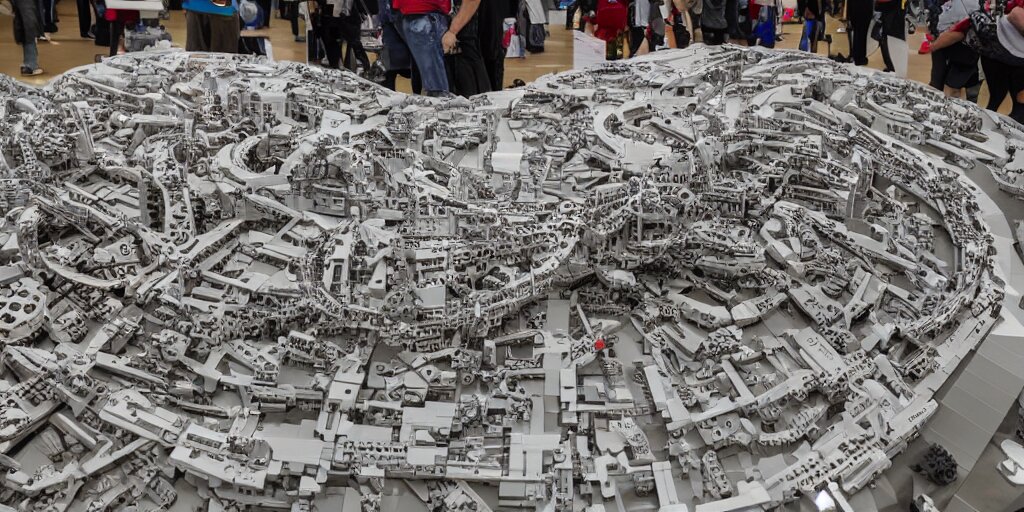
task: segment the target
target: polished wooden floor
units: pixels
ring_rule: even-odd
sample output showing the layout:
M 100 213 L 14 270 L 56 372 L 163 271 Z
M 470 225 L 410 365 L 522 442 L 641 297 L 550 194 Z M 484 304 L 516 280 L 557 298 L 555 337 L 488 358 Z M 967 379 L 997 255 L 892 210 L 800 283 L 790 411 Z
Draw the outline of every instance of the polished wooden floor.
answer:
M 70 0 L 61 0 L 58 6 L 60 20 L 58 33 L 52 35 L 52 41 L 39 43 L 40 62 L 46 74 L 25 80 L 30 83 L 42 84 L 58 74 L 74 67 L 93 62 L 97 54 L 105 53 L 105 48 L 95 46 L 92 41 L 79 38 L 76 5 Z M 506 87 L 516 78 L 529 82 L 542 75 L 572 68 L 572 36 L 559 24 L 551 24 L 545 53 L 528 55 L 526 59 L 506 59 Z M 294 43 L 287 20 L 272 19 L 270 34 L 275 59 L 305 61 L 305 43 Z M 20 78 L 21 48 L 14 43 L 10 18 L 0 18 L 0 72 Z M 929 56 L 916 54 L 924 33 L 919 31 L 908 37 L 910 51 L 908 71 L 909 78 L 927 82 L 931 65 Z M 176 45 L 185 43 L 184 12 L 175 10 L 166 24 L 172 35 Z M 850 54 L 846 35 L 837 31 L 842 24 L 830 18 L 828 28 L 833 38 L 832 53 Z M 791 24 L 784 27 L 784 39 L 779 44 L 780 48 L 795 49 L 799 41 L 799 25 Z M 876 51 L 870 58 L 870 67 L 882 68 L 881 54 Z M 399 89 L 408 91 L 408 81 L 400 78 Z M 829 51 L 823 42 L 818 52 L 824 54 Z M 982 90 L 982 102 L 987 99 L 986 91 Z M 1001 110 L 1007 112 L 1008 100 Z

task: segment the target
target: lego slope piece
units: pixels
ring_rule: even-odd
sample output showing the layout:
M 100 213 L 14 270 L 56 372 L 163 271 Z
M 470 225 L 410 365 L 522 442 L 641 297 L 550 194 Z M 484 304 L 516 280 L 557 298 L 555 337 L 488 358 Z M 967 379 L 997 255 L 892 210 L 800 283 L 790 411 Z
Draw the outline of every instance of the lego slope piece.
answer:
M 957 459 L 1005 415 L 1003 385 L 999 399 L 966 404 L 956 392 L 984 373 L 958 367 L 981 345 L 973 365 L 994 359 L 1020 319 L 1012 235 L 971 178 L 995 179 L 1012 193 L 1024 168 L 1024 135 L 1011 123 L 923 86 L 800 53 L 697 46 L 545 77 L 530 86 L 467 98 L 436 99 L 396 94 L 346 73 L 249 57 L 163 51 L 132 53 L 70 71 L 38 90 L 0 76 L 0 464 L 8 470 L 0 501 L 16 510 L 378 511 L 383 510 L 717 511 L 770 509 L 825 494 L 836 503 L 861 503 L 899 469 L 890 462 L 935 419 L 933 432 L 946 432 L 951 415 L 974 410 L 975 434 L 947 441 Z M 1003 473 L 1020 478 L 1013 450 Z

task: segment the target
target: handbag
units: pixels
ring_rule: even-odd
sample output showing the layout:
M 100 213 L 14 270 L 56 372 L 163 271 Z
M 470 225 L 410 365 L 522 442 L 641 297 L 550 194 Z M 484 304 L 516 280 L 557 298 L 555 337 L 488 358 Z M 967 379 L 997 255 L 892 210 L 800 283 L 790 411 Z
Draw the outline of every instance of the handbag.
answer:
M 964 43 L 981 56 L 985 57 L 1013 66 L 1024 66 L 1024 59 L 1017 57 L 1008 51 L 999 40 L 997 24 L 999 19 L 983 8 L 972 12 L 969 17 L 972 24 L 965 35 Z
M 875 11 L 871 27 L 870 37 L 876 41 L 881 42 L 883 35 L 883 24 L 881 20 L 881 14 Z

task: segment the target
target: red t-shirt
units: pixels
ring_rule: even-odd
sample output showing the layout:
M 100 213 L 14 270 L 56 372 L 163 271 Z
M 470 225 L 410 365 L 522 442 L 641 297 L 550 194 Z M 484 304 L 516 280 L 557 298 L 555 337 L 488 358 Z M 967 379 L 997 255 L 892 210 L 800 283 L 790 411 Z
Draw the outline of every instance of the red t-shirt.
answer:
M 955 32 L 966 33 L 971 27 L 971 22 L 970 18 L 965 18 L 951 27 L 951 30 Z M 1024 0 L 1009 0 L 1006 5 L 1004 14 L 1008 14 L 1014 7 L 1024 7 Z M 992 8 L 990 2 L 986 2 L 984 10 L 988 11 Z
M 451 5 L 450 0 L 393 0 L 392 6 L 396 10 L 400 12 L 404 15 L 410 15 L 432 13 L 436 12 L 447 15 L 451 10 Z

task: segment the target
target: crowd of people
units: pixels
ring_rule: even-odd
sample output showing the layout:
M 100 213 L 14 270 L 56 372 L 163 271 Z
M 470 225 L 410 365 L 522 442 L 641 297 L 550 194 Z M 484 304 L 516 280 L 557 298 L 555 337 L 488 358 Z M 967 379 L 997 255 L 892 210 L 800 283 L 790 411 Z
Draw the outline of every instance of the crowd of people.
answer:
M 298 29 L 299 18 L 308 16 L 312 36 L 311 47 L 324 53 L 327 67 L 338 68 L 342 66 L 361 71 L 369 70 L 372 65 L 362 42 L 363 28 L 371 16 L 376 20 L 382 43 L 379 57 L 384 65 L 383 85 L 394 89 L 397 76 L 411 78 L 413 92 L 432 96 L 457 95 L 468 96 L 502 88 L 504 78 L 505 42 L 504 19 L 516 17 L 519 5 L 517 0 L 279 0 L 281 17 L 290 21 L 295 42 L 307 42 Z M 186 31 L 185 49 L 189 51 L 238 52 L 242 28 L 268 28 L 270 21 L 271 0 L 183 0 Z M 10 0 L 14 15 L 15 39 L 23 48 L 22 76 L 34 76 L 44 73 L 39 64 L 37 42 L 58 30 L 53 0 Z M 125 51 L 123 37 L 125 29 L 140 24 L 139 12 L 105 8 L 105 0 L 77 0 L 80 35 L 108 48 L 110 56 Z
M 382 47 L 380 57 L 384 63 L 385 74 L 384 85 L 394 90 L 397 76 L 410 77 L 413 93 L 431 96 L 461 95 L 467 96 L 502 89 L 504 77 L 504 62 L 506 54 L 504 40 L 504 19 L 517 16 L 518 0 L 377 0 L 375 13 L 382 30 Z M 365 58 L 365 52 L 356 47 L 361 60 Z M 359 45 L 358 41 L 349 41 L 349 45 Z
M 238 4 L 230 0 L 185 0 L 179 7 L 185 10 L 187 40 L 186 49 L 193 51 L 237 52 L 240 29 L 242 25 L 238 13 Z M 10 0 L 14 23 L 14 41 L 23 47 L 23 61 L 20 72 L 24 76 L 36 76 L 45 73 L 39 63 L 38 42 L 49 40 L 50 35 L 59 32 L 56 0 Z M 92 40 L 99 46 L 107 48 L 108 56 L 125 52 L 125 32 L 143 24 L 138 10 L 131 10 L 107 8 L 105 0 L 76 0 L 79 34 L 81 38 Z M 158 26 L 159 19 L 147 20 L 146 26 Z
M 296 42 L 306 41 L 298 29 L 299 17 L 308 17 L 313 38 L 309 43 L 324 52 L 327 66 L 366 70 L 372 65 L 361 40 L 366 20 L 374 18 L 382 43 L 379 53 L 384 85 L 394 90 L 398 75 L 410 78 L 414 93 L 433 96 L 458 95 L 468 96 L 502 88 L 508 35 L 505 19 L 521 17 L 533 0 L 480 0 L 278 0 L 282 18 L 289 20 Z M 607 42 L 607 59 L 641 54 L 669 46 L 684 47 L 697 38 L 709 45 L 734 43 L 772 47 L 781 39 L 782 0 L 573 0 L 566 14 L 566 27 L 588 32 Z M 983 83 L 989 91 L 987 107 L 996 111 L 1008 95 L 1012 102 L 1011 117 L 1024 123 L 1024 0 L 928 0 L 928 30 L 932 65 L 930 84 L 949 95 L 977 101 Z M 850 45 L 850 56 L 836 56 L 859 65 L 867 65 L 869 41 L 877 41 L 886 71 L 906 76 L 908 27 L 905 0 L 799 0 L 795 12 L 801 20 L 799 49 L 815 52 L 825 36 L 826 15 L 843 18 Z M 238 52 L 240 28 L 269 28 L 271 0 L 183 0 L 186 21 L 187 51 Z M 40 75 L 37 41 L 58 30 L 55 0 L 3 0 L 14 14 L 14 38 L 23 47 L 22 75 Z M 138 11 L 105 8 L 105 0 L 76 0 L 80 35 L 108 48 L 111 55 L 124 50 L 124 30 L 140 23 Z
M 576 0 L 569 6 L 565 28 L 585 31 L 605 41 L 609 60 L 669 47 L 687 47 L 699 32 L 702 43 L 715 45 L 727 42 L 772 47 L 782 38 L 781 0 Z M 1024 0 L 928 0 L 928 44 L 922 46 L 921 53 L 930 53 L 932 64 L 930 84 L 951 96 L 977 102 L 983 82 L 989 91 L 987 109 L 997 110 L 1008 95 L 1012 101 L 1011 118 L 1024 123 Z M 798 0 L 794 15 L 802 19 L 798 49 L 817 53 L 819 41 L 825 40 L 825 20 L 828 15 L 845 21 L 844 31 L 849 39 L 850 55 L 832 57 L 864 67 L 868 62 L 870 41 L 875 41 L 883 61 L 885 71 L 906 77 L 908 61 L 907 32 L 915 27 L 907 21 L 907 0 Z

